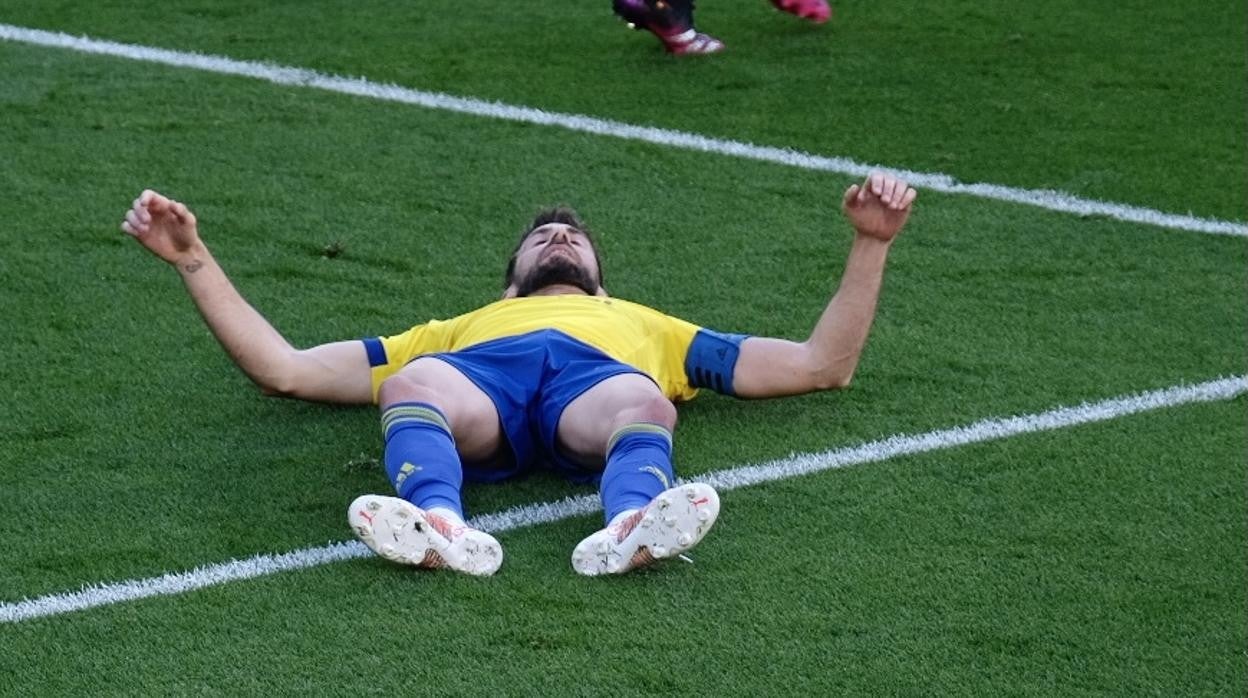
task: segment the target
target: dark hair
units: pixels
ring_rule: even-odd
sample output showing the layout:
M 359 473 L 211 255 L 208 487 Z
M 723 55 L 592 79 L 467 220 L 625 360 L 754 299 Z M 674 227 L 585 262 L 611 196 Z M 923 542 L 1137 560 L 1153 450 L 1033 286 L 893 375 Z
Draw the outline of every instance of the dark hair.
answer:
M 530 224 L 522 233 L 510 255 L 503 285 L 504 290 L 514 283 L 514 275 L 517 255 L 526 238 L 540 227 L 554 223 L 563 224 L 575 228 L 583 233 L 591 245 L 598 268 L 597 284 L 603 286 L 602 262 L 597 241 L 592 233 L 580 218 L 575 210 L 568 206 L 560 205 L 555 207 L 544 209 L 538 212 Z

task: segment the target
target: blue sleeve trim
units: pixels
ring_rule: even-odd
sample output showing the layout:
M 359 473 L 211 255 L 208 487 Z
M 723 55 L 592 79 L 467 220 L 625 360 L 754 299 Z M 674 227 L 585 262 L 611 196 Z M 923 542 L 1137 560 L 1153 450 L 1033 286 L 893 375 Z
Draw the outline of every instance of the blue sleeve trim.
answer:
M 689 347 L 685 361 L 685 371 L 691 385 L 698 388 L 707 388 L 719 393 L 731 396 L 735 395 L 733 387 L 733 376 L 739 353 L 741 343 L 749 335 L 737 334 L 727 334 L 705 329 L 699 329 Z
M 361 339 L 365 347 L 370 367 L 384 366 L 388 363 L 386 352 L 384 346 L 379 338 L 375 337 Z

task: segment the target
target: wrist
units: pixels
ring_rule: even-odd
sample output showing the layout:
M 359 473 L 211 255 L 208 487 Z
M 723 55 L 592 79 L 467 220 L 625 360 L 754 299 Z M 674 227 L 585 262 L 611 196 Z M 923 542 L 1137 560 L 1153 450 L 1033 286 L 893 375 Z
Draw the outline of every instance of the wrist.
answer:
M 211 260 L 211 255 L 205 245 L 198 242 L 186 250 L 182 252 L 174 259 L 170 261 L 178 271 L 183 274 L 192 274 L 196 272 Z
M 879 248 L 886 251 L 891 247 L 892 243 L 896 238 L 894 237 L 887 239 L 882 238 L 875 234 L 858 229 L 855 229 L 854 241 L 853 242 L 854 246 L 859 247 Z

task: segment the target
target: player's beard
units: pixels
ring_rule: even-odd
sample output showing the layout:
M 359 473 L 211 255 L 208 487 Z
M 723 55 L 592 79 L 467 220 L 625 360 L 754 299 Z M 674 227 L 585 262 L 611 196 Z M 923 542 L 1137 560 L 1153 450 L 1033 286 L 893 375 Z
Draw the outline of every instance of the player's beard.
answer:
M 528 296 L 543 288 L 558 284 L 566 284 L 582 289 L 589 295 L 596 295 L 598 287 L 597 282 L 586 269 L 562 255 L 552 255 L 529 271 L 527 275 L 518 280 L 516 295 L 520 297 Z

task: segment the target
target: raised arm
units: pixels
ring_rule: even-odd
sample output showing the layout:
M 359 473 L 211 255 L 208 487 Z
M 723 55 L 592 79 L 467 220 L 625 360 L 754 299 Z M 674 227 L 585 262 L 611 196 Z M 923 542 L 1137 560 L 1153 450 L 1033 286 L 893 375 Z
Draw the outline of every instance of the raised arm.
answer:
M 319 401 L 364 404 L 371 402 L 370 368 L 365 348 L 361 342 L 349 341 L 330 343 L 304 350 L 296 350 L 239 294 L 199 237 L 196 218 L 187 206 L 146 189 L 125 215 L 121 228 L 154 254 L 176 268 L 204 320 L 231 358 L 265 394 Z
M 872 173 L 863 184 L 850 186 L 843 195 L 842 210 L 856 233 L 838 289 L 820 317 L 808 339 L 803 342 L 752 336 L 742 343 L 734 374 L 736 396 L 748 398 L 776 397 L 847 387 L 852 379 L 874 318 L 888 251 L 907 220 L 917 192 L 903 181 L 888 174 Z

